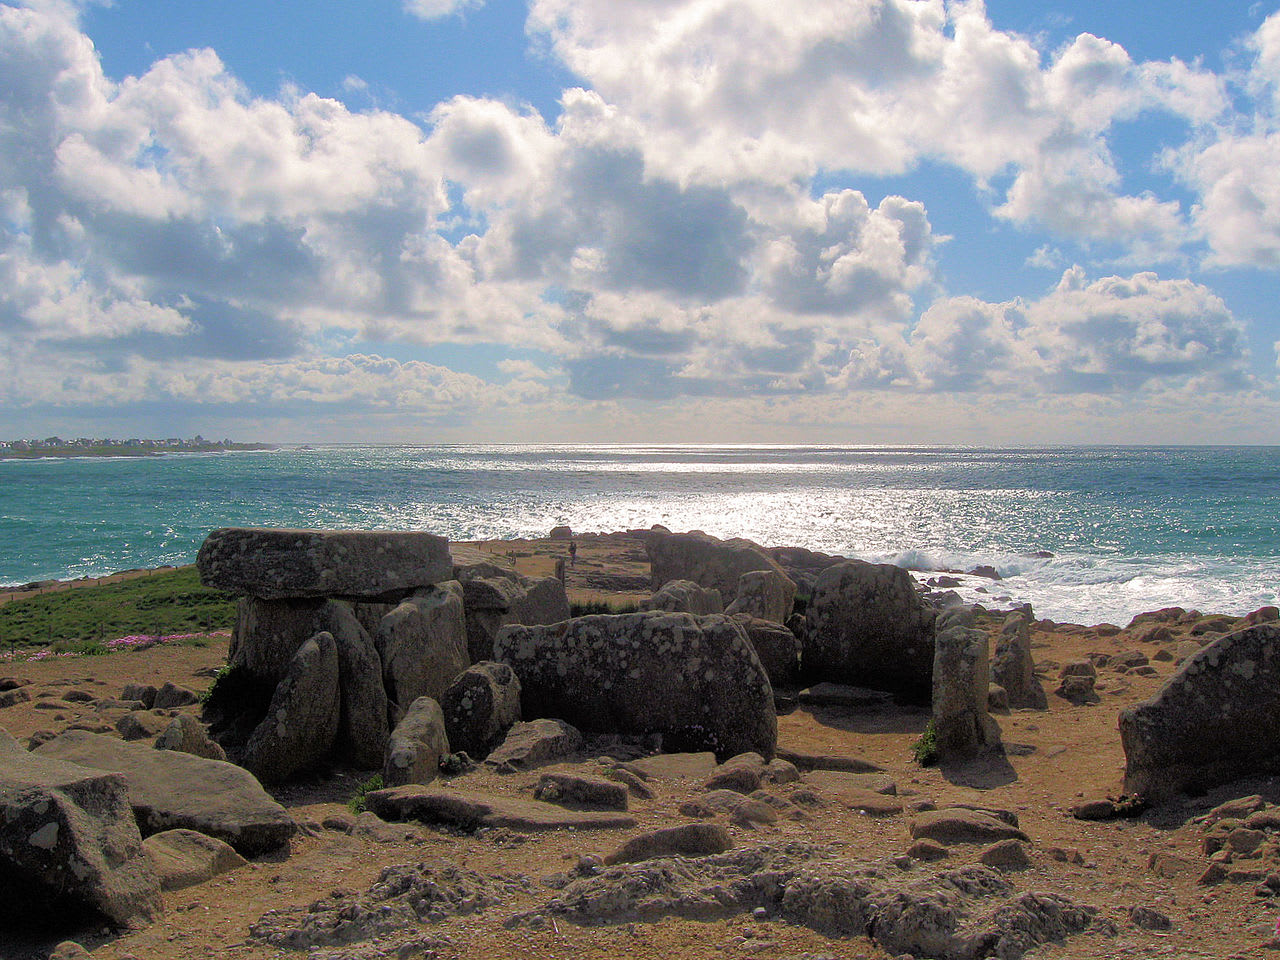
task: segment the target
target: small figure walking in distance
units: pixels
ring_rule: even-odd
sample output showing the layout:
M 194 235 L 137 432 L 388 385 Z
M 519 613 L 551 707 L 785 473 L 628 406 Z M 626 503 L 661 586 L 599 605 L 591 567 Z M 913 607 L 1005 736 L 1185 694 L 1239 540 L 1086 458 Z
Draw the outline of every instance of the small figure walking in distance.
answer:
M 568 549 L 569 551 L 570 565 L 574 566 L 576 562 L 576 554 L 577 552 L 576 541 L 570 540 Z

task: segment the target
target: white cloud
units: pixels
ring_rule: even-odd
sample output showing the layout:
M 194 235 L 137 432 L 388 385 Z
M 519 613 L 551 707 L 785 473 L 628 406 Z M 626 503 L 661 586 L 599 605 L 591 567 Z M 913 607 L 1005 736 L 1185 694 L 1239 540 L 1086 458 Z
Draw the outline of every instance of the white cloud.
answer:
M 1206 287 L 1186 280 L 1164 280 L 1147 271 L 1127 277 L 1113 276 L 1090 282 L 1080 267 L 1067 269 L 1056 288 L 1040 300 L 990 303 L 967 297 L 944 298 L 930 307 L 916 325 L 897 360 L 900 376 L 910 374 L 912 384 L 927 390 L 978 390 L 1023 393 L 1107 393 L 1170 388 L 1196 383 L 1207 391 L 1232 392 L 1251 388 L 1246 334 L 1221 299 Z M 851 356 L 853 382 L 860 382 L 867 358 L 860 354 Z
M 484 0 L 404 0 L 404 9 L 410 14 L 424 20 L 441 19 L 471 9 L 477 8 L 483 5 Z

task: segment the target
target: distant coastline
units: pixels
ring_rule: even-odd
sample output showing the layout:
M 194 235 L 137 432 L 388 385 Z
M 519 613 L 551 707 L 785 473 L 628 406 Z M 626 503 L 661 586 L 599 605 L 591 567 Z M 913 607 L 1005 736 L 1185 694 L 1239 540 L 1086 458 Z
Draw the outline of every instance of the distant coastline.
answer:
M 52 437 L 41 440 L 0 441 L 0 459 L 26 459 L 100 457 L 151 457 L 174 453 L 205 453 L 278 450 L 278 445 L 266 443 L 241 443 L 225 439 L 220 441 L 208 440 L 198 436 L 187 440 L 172 438 L 160 440 L 131 438 L 126 440 L 78 438 L 74 440 Z

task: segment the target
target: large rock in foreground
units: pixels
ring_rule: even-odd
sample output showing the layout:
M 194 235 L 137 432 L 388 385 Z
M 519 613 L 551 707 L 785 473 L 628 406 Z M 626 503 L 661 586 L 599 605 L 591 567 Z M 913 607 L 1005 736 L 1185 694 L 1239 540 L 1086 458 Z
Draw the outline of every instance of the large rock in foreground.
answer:
M 297 829 L 284 808 L 273 800 L 249 772 L 230 763 L 206 759 L 82 731 L 69 731 L 35 749 L 37 755 L 124 775 L 137 824 L 144 836 L 182 826 L 225 841 L 246 857 L 256 856 L 285 844 Z
M 772 758 L 776 747 L 777 726 L 772 687 L 756 653 L 740 626 L 727 617 L 650 612 L 613 616 L 591 616 L 547 626 L 508 625 L 495 638 L 495 658 L 509 663 L 521 683 L 522 714 L 527 717 L 559 717 L 587 731 L 627 734 L 661 733 L 666 750 L 712 750 L 720 760 L 751 750 Z
M 203 583 L 208 586 L 265 599 L 306 598 L 346 598 L 364 600 L 399 600 L 424 587 L 452 577 L 452 562 L 446 538 L 423 532 L 387 531 L 345 531 L 259 528 L 224 528 L 213 531 L 200 547 L 197 562 Z
M 892 691 L 923 700 L 930 696 L 934 653 L 934 613 L 918 598 L 911 576 L 900 567 L 854 560 L 829 567 L 818 576 L 806 614 L 804 672 L 810 679 L 831 681 Z
M 1180 791 L 1202 791 L 1237 778 L 1280 772 L 1280 626 L 1267 623 L 1224 636 L 1189 658 L 1152 698 L 1122 711 L 1118 720 L 1126 758 L 1125 789 L 1152 801 L 1165 800 Z
M 68 928 L 104 917 L 120 926 L 142 926 L 161 913 L 160 883 L 142 847 L 142 840 L 129 804 L 125 777 L 26 752 L 4 729 L 0 729 L 0 929 L 14 929 L 40 923 Z

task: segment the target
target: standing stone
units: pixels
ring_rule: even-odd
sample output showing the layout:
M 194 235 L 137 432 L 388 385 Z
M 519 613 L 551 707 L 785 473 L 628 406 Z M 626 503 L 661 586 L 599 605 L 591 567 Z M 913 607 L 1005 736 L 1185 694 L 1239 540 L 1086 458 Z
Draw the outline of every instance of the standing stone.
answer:
M 438 700 L 453 681 L 469 664 L 462 587 L 457 581 L 450 581 L 419 593 L 403 602 L 384 617 L 378 629 L 376 644 L 382 661 L 383 679 L 390 701 L 405 709 L 419 697 L 426 696 Z
M 649 598 L 639 604 L 640 610 L 650 610 L 687 613 L 697 616 L 724 613 L 724 604 L 719 590 L 704 588 L 690 580 L 674 580 L 666 583 Z
M 525 594 L 522 598 L 518 598 L 512 608 L 516 618 L 514 622 L 529 625 L 541 625 L 557 623 L 569 619 L 571 612 L 563 581 L 554 577 L 524 579 L 522 583 Z
M 718 590 L 722 597 L 736 596 L 740 576 L 750 571 L 769 570 L 786 576 L 779 565 L 758 545 L 744 539 L 721 540 L 700 532 L 677 534 L 654 531 L 644 538 L 651 566 L 651 582 L 654 589 L 672 580 L 690 580 L 706 588 Z
M 740 626 L 727 617 L 650 612 L 615 616 L 588 616 L 549 626 L 507 625 L 495 640 L 495 658 L 509 663 L 521 682 L 522 715 L 529 717 L 559 717 L 585 730 L 625 734 L 662 733 L 667 750 L 711 750 L 723 758 L 753 750 L 771 759 L 776 746 L 777 726 L 772 687 L 758 657 Z
M 1265 623 L 1226 635 L 1191 656 L 1154 696 L 1121 712 L 1118 723 L 1126 757 L 1125 790 L 1157 803 L 1180 791 L 1203 791 L 1244 776 L 1260 776 L 1280 772 L 1280 626 Z
M 69 929 L 105 917 L 114 925 L 139 927 L 155 919 L 161 912 L 160 884 L 143 851 L 141 837 L 129 803 L 127 782 L 121 775 L 29 753 L 0 728 L 0 929 L 16 929 L 42 923 Z
M 284 679 L 290 662 L 301 646 L 319 631 L 318 622 L 327 601 L 323 599 L 299 599 L 265 600 L 247 596 L 238 602 L 237 619 L 228 653 L 228 662 L 233 667 L 240 667 L 256 681 L 273 686 Z
M 808 678 L 887 690 L 922 699 L 931 693 L 934 649 L 934 613 L 918 597 L 909 573 L 895 566 L 854 560 L 829 567 L 818 576 L 806 614 L 804 672 Z
M 249 739 L 241 764 L 264 783 L 282 782 L 296 772 L 313 764 L 327 754 L 336 740 L 340 718 L 340 693 L 336 644 L 331 634 L 323 631 L 304 643 L 290 663 L 288 672 L 273 694 L 266 716 Z
M 502 739 L 510 728 L 521 720 L 520 682 L 508 664 L 486 661 L 471 666 L 461 673 L 443 694 L 441 703 L 448 740 L 453 750 L 465 752 L 475 760 L 483 760 Z
M 333 636 L 338 662 L 340 701 L 340 715 L 336 746 L 336 754 L 346 762 L 363 769 L 375 769 L 381 765 L 389 736 L 388 699 L 383 683 L 382 663 L 373 640 L 361 625 L 349 603 L 330 601 L 320 612 L 319 627 Z
M 791 630 L 777 622 L 738 614 L 732 618 L 743 628 L 774 688 L 793 688 L 799 683 L 801 648 L 800 642 Z
M 781 624 L 791 615 L 796 593 L 796 584 L 779 570 L 761 570 L 745 573 L 739 578 L 736 598 L 725 611 L 727 615 L 746 614 L 757 619 L 766 620 Z
M 1031 649 L 1030 621 L 1024 612 L 1018 611 L 1009 615 L 1004 621 L 996 646 L 995 655 L 991 667 L 992 680 L 1006 691 L 1008 706 L 1022 708 L 1047 709 L 1047 700 L 1044 690 L 1034 672 L 1034 660 Z
M 525 595 L 525 591 L 513 577 L 499 576 L 488 578 L 473 578 L 463 582 L 465 614 L 465 625 L 469 662 L 477 662 L 494 659 L 494 641 L 500 629 L 506 624 L 518 622 L 518 616 L 513 609 Z
M 989 678 L 986 633 L 960 625 L 945 628 L 936 636 L 933 672 L 933 720 L 936 732 L 938 757 L 943 761 L 969 759 L 1000 744 L 999 726 L 987 712 Z
M 419 589 L 450 578 L 453 567 L 447 539 L 424 532 L 384 531 L 334 531 L 252 528 L 225 528 L 213 531 L 199 549 L 197 564 L 204 585 L 266 600 L 309 597 L 391 601 L 405 598 Z
M 412 783 L 427 784 L 436 778 L 441 759 L 450 753 L 450 746 L 440 705 L 433 698 L 423 696 L 413 701 L 391 735 L 383 768 L 383 779 L 386 786 L 391 787 Z

